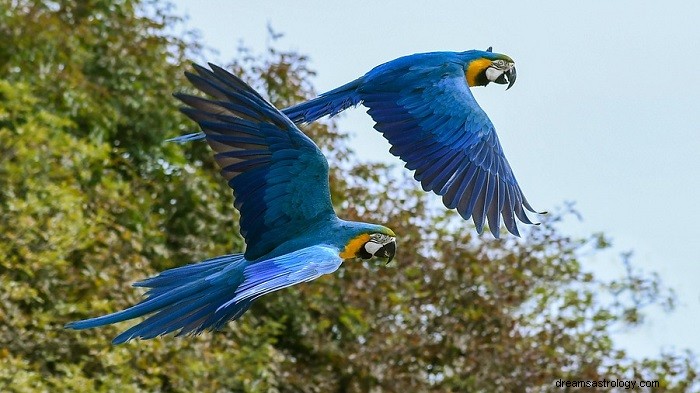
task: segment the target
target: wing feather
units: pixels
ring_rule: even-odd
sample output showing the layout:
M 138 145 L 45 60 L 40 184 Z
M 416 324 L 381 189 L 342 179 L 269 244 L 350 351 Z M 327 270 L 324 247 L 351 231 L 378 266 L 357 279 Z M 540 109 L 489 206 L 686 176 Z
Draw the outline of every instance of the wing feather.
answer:
M 186 73 L 193 85 L 214 98 L 210 99 L 184 94 L 175 94 L 187 107 L 182 108 L 182 112 L 198 123 L 215 155 L 216 160 L 235 197 L 234 205 L 241 213 L 240 230 L 247 243 L 245 258 L 251 261 L 258 259 L 320 220 L 335 214 L 330 199 L 327 161 L 316 145 L 307 137 L 284 115 L 266 101 L 243 81 L 219 67 L 210 64 L 211 70 L 194 64 L 195 73 Z M 198 315 L 199 310 L 191 310 L 191 315 Z
M 495 238 L 500 235 L 500 216 L 509 232 L 519 235 L 514 217 L 525 223 L 532 223 L 524 209 L 535 212 L 525 199 L 506 159 L 492 123 L 473 97 L 464 77 L 464 64 L 443 53 L 421 55 L 412 60 L 403 58 L 376 68 L 366 75 L 357 89 L 363 104 L 376 123 L 375 127 L 392 145 L 390 152 L 403 160 L 407 169 L 415 170 L 414 176 L 424 189 L 443 196 L 443 202 L 447 208 L 456 208 L 465 219 L 472 218 L 478 232 L 482 232 L 486 219 Z

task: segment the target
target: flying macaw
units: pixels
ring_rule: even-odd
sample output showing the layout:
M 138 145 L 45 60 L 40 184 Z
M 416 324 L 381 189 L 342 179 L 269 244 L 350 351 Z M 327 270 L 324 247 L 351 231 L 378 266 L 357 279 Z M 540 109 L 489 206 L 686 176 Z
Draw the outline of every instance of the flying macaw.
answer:
M 187 78 L 199 89 L 214 98 L 209 99 L 183 94 L 175 96 L 187 105 L 180 110 L 199 124 L 235 197 L 235 206 L 240 212 L 240 230 L 246 241 L 246 253 L 225 255 L 162 272 L 154 277 L 138 282 L 133 286 L 149 288 L 146 299 L 137 305 L 112 314 L 67 324 L 68 329 L 85 329 L 111 324 L 151 314 L 144 320 L 114 338 L 113 343 L 118 344 L 135 338 L 148 339 L 176 331 L 181 335 L 218 329 L 228 321 L 238 319 L 257 298 L 277 290 L 314 279 L 337 270 L 344 260 L 357 257 L 365 259 L 375 257 L 393 259 L 396 250 L 395 233 L 390 229 L 381 225 L 341 220 L 336 216 L 331 203 L 327 160 L 317 146 L 286 117 L 240 79 L 211 63 L 210 70 L 194 64 L 195 73 L 186 73 Z
M 492 47 L 485 51 L 445 52 L 419 53 L 399 58 L 376 67 L 358 79 L 323 94 L 312 100 L 284 109 L 283 113 L 297 124 L 312 122 L 326 115 L 333 116 L 350 107 L 363 104 L 376 124 L 374 128 L 383 134 L 392 146 L 390 153 L 403 159 L 406 168 L 415 171 L 414 178 L 419 181 L 425 191 L 432 191 L 441 196 L 445 206 L 451 209 L 455 208 L 464 219 L 472 217 L 478 233 L 482 233 L 486 218 L 493 236 L 499 237 L 501 215 L 507 230 L 519 237 L 516 219 L 528 224 L 533 224 L 524 209 L 537 213 L 526 200 L 505 156 L 491 121 L 472 95 L 470 87 L 487 85 L 491 82 L 512 86 L 517 78 L 514 61 L 506 55 L 492 52 Z M 181 142 L 202 138 L 204 134 L 196 133 L 172 139 Z

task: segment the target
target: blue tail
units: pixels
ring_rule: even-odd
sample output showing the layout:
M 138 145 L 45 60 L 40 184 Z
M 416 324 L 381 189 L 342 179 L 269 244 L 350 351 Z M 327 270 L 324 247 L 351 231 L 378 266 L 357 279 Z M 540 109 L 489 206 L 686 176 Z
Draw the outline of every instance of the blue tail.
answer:
M 196 335 L 206 330 L 216 330 L 229 320 L 238 318 L 247 310 L 254 299 L 247 297 L 232 301 L 236 296 L 237 289 L 245 279 L 244 270 L 249 264 L 240 253 L 210 259 L 202 262 L 168 270 L 156 276 L 134 284 L 134 286 L 150 288 L 144 301 L 127 309 L 108 315 L 67 324 L 67 328 L 84 329 L 107 325 L 136 318 L 154 312 L 151 316 L 117 336 L 112 342 L 117 345 L 136 338 L 149 339 L 178 330 L 178 335 L 192 334 Z
M 311 123 L 326 115 L 333 116 L 350 107 L 358 105 L 361 100 L 357 89 L 361 83 L 361 79 L 358 79 L 335 89 L 322 94 L 316 98 L 287 108 L 281 111 L 296 124 L 307 123 Z M 170 142 L 184 143 L 205 138 L 205 134 L 201 132 L 184 135 L 166 140 Z

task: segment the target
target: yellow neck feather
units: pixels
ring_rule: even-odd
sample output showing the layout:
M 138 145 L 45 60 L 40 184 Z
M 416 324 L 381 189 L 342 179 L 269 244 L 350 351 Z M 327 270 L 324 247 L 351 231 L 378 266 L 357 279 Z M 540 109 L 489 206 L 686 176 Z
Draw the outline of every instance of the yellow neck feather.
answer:
M 485 69 L 492 65 L 492 60 L 485 59 L 481 58 L 483 59 L 478 59 L 473 61 L 469 63 L 466 73 L 466 78 L 469 86 L 475 86 L 477 82 L 478 75 L 482 73 Z
M 369 234 L 362 234 L 349 241 L 339 255 L 341 258 L 346 259 L 354 258 L 360 249 L 370 238 Z

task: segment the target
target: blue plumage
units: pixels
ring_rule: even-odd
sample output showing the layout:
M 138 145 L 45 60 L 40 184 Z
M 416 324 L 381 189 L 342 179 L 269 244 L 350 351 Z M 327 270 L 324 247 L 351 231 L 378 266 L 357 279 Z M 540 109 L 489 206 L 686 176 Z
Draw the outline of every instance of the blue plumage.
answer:
M 324 115 L 333 115 L 348 107 L 348 103 L 363 104 L 376 123 L 375 127 L 392 145 L 390 152 L 403 160 L 426 191 L 432 191 L 441 196 L 446 207 L 456 209 L 466 219 L 473 218 L 478 233 L 482 232 L 486 219 L 493 235 L 498 238 L 501 215 L 506 227 L 513 234 L 520 235 L 513 214 L 526 224 L 532 223 L 523 209 L 535 212 L 525 198 L 506 159 L 492 123 L 471 94 L 470 86 L 485 85 L 490 82 L 514 84 L 515 76 L 514 62 L 509 57 L 489 51 L 472 51 L 463 52 L 439 52 L 416 54 L 400 58 L 376 67 L 360 78 L 314 99 L 286 109 L 284 113 L 291 119 L 299 123 L 314 121 Z
M 244 254 L 232 254 L 169 270 L 133 285 L 148 288 L 145 300 L 125 310 L 108 315 L 67 324 L 71 329 L 86 329 L 120 322 L 143 316 L 148 317 L 113 339 L 115 345 L 136 338 L 148 339 L 173 332 L 182 335 L 217 329 L 228 321 L 240 317 L 257 298 L 274 291 L 314 279 L 335 271 L 345 258 L 375 256 L 392 259 L 395 251 L 395 236 L 391 230 L 379 225 L 341 220 L 336 216 L 331 203 L 328 181 L 328 163 L 318 147 L 287 118 L 238 78 L 213 65 L 211 71 L 195 65 L 196 74 L 186 73 L 187 77 L 196 87 L 212 96 L 212 100 L 183 94 L 175 95 L 188 106 L 181 111 L 198 122 L 235 197 L 235 206 L 241 213 L 240 230 L 248 246 Z M 178 140 L 194 140 L 200 136 L 191 134 Z
M 236 285 L 240 283 L 243 271 L 247 263 L 240 254 L 224 256 L 166 271 L 157 276 L 138 282 L 133 286 L 150 288 L 144 301 L 125 310 L 104 316 L 70 323 L 66 326 L 75 329 L 84 329 L 111 324 L 135 318 L 157 311 L 155 315 L 126 331 L 115 338 L 112 343 L 119 344 L 135 337 L 151 338 L 182 328 L 182 334 L 191 333 L 198 333 L 205 328 L 217 328 L 216 323 L 194 325 L 190 324 L 198 318 L 197 311 L 207 308 L 216 308 L 235 295 Z M 224 270 L 226 268 L 230 282 L 215 281 L 207 278 Z M 241 305 L 247 307 L 246 303 Z

